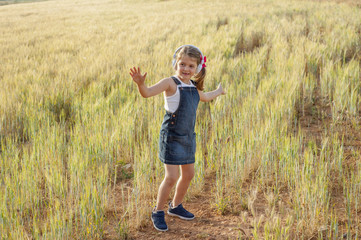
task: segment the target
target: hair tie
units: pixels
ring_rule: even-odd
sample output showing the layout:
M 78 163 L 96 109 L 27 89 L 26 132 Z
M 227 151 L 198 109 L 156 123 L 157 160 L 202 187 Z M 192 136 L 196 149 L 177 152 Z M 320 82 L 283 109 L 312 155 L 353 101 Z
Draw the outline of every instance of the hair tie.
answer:
M 203 63 L 202 66 L 202 68 L 205 68 L 206 66 L 207 65 Z

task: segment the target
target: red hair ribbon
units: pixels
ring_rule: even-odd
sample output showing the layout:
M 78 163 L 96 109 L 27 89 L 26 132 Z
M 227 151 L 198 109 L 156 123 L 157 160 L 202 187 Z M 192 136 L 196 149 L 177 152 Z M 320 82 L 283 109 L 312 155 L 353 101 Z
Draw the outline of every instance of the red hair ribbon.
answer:
M 206 64 L 206 57 L 205 55 L 202 59 L 202 56 L 200 56 L 200 60 L 201 62 L 203 58 L 204 60 L 202 66 L 202 68 L 205 68 L 206 66 L 205 62 Z

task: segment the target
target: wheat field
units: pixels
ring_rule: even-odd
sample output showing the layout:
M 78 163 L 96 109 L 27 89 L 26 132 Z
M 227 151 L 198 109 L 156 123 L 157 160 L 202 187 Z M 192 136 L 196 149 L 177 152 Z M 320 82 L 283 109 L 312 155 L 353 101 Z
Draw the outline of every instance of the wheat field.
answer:
M 157 189 L 163 177 L 163 167 L 157 156 L 159 131 L 164 112 L 162 95 L 143 100 L 129 75 L 129 67 L 138 66 L 148 73 L 146 83 L 150 85 L 173 74 L 171 63 L 173 52 L 178 46 L 189 43 L 198 46 L 207 57 L 207 72 L 205 91 L 213 90 L 221 82 L 227 94 L 210 103 L 201 103 L 198 110 L 196 129 L 197 136 L 196 173 L 186 199 L 195 198 L 202 191 L 206 177 L 213 176 L 209 208 L 226 219 L 228 215 L 238 216 L 240 224 L 250 224 L 252 234 L 246 237 L 241 230 L 234 230 L 241 239 L 359 239 L 361 228 L 361 28 L 361 5 L 357 2 L 262 0 L 157 1 L 153 0 L 62 0 L 0 6 L 0 239 L 105 239 L 111 211 L 116 216 L 113 225 L 116 239 L 132 238 L 137 231 L 149 223 L 149 214 L 156 201 Z

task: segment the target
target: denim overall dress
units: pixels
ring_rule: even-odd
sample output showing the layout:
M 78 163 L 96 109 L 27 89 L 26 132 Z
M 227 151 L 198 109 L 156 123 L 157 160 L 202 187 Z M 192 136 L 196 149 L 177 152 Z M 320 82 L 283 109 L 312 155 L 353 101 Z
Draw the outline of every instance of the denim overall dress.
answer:
M 185 87 L 181 86 L 181 82 L 176 78 L 172 77 L 178 88 L 180 93 L 180 98 L 179 105 L 176 111 L 173 113 L 166 111 L 162 124 L 160 132 L 159 145 L 159 158 L 163 163 L 173 165 L 181 165 L 190 164 L 195 162 L 196 140 L 196 135 L 194 131 L 196 118 L 196 112 L 200 98 L 197 90 L 195 86 Z M 191 82 L 195 85 L 195 82 Z

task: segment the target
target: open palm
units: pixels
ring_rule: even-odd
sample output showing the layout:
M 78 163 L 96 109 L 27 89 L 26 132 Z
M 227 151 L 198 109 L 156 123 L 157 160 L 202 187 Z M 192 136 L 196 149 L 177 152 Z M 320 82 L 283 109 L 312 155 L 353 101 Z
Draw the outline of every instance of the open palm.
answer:
M 129 73 L 131 76 L 134 82 L 138 84 L 139 85 L 144 83 L 147 73 L 146 73 L 143 75 L 142 75 L 139 67 L 137 68 L 134 67 L 130 69 L 130 73 Z

